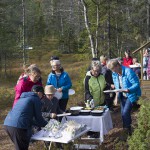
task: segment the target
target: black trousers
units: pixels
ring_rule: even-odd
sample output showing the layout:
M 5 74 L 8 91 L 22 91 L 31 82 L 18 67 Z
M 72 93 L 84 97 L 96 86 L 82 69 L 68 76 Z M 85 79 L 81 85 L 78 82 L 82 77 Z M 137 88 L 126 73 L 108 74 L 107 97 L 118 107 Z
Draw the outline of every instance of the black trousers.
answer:
M 68 100 L 69 99 L 60 99 L 59 101 L 59 105 L 60 109 L 64 111 L 65 112 L 67 106 Z
M 20 129 L 15 127 L 5 126 L 4 127 L 4 128 L 7 133 L 12 141 L 15 145 L 15 149 L 18 150 L 28 150 L 30 139 L 29 135 L 28 134 L 28 130 L 26 129 Z

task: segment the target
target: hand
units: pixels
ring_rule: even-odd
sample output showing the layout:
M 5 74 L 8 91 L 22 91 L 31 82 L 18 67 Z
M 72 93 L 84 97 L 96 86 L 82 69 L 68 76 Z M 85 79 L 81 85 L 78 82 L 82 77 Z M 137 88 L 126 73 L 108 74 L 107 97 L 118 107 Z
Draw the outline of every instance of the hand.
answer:
M 117 106 L 118 104 L 118 92 L 117 92 L 115 97 L 114 100 L 114 106 Z
M 115 88 L 114 84 L 111 84 L 111 88 L 114 89 L 115 89 Z
M 130 90 L 126 89 L 122 91 L 125 93 L 129 93 L 129 91 Z
M 53 119 L 56 118 L 56 114 L 54 113 L 50 113 L 50 117 Z
M 58 92 L 62 92 L 62 88 L 58 88 L 57 90 Z

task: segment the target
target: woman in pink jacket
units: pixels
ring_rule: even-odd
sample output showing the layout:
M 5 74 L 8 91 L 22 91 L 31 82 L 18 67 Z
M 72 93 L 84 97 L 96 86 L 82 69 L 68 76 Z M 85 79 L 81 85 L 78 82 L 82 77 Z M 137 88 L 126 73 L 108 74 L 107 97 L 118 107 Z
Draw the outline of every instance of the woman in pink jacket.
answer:
M 38 85 L 42 86 L 42 83 L 40 79 L 41 79 L 41 72 L 39 68 L 35 66 L 34 66 L 30 68 L 29 68 L 28 72 L 28 76 L 24 77 L 23 78 L 19 80 L 18 84 L 15 86 L 15 97 L 14 101 L 13 106 L 16 104 L 20 97 L 23 92 L 27 92 L 31 91 L 31 90 L 33 86 L 34 85 Z

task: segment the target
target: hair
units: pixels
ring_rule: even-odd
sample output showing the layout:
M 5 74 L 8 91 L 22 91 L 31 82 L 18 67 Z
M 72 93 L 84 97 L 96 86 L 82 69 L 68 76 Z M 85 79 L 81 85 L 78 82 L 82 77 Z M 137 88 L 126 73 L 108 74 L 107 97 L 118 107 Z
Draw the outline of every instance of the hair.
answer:
M 100 61 L 101 63 L 108 60 L 108 57 L 105 55 L 101 55 L 100 57 Z
M 96 67 L 99 67 L 101 73 L 101 66 L 100 61 L 92 61 L 91 64 L 91 70 Z
M 37 73 L 41 74 L 41 73 L 40 69 L 36 66 L 30 66 L 29 68 L 28 66 L 27 73 L 30 74 L 32 73 L 37 74 Z
M 107 68 L 111 70 L 115 68 L 115 67 L 119 65 L 120 67 L 120 64 L 117 59 L 110 59 L 107 64 Z

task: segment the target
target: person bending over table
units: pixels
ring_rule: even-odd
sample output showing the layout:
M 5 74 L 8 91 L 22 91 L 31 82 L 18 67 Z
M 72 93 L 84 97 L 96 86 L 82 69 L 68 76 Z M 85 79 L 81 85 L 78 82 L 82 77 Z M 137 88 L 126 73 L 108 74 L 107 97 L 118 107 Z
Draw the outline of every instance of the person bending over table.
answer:
M 28 150 L 30 140 L 31 136 L 30 132 L 33 124 L 33 118 L 37 126 L 42 127 L 44 127 L 47 123 L 42 116 L 41 109 L 41 102 L 40 98 L 42 97 L 44 90 L 42 86 L 33 86 L 32 91 L 34 92 L 26 92 L 22 93 L 21 97 L 12 109 L 8 114 L 5 119 L 4 124 L 4 128 L 7 133 L 12 141 L 15 145 L 15 149 L 18 150 Z
M 141 91 L 140 86 L 139 79 L 133 70 L 122 65 L 117 61 L 117 60 L 113 59 L 108 61 L 107 67 L 111 70 L 112 70 L 113 74 L 112 75 L 114 84 L 116 89 L 125 89 L 124 91 L 119 93 L 118 95 L 119 101 L 120 99 L 121 108 L 121 112 L 123 124 L 123 127 L 128 133 L 130 135 L 132 134 L 131 129 L 131 121 L 132 123 L 131 116 L 131 111 L 134 103 L 138 100 L 141 95 Z

